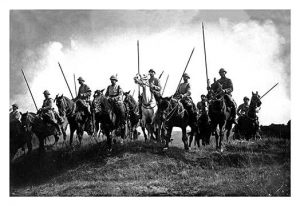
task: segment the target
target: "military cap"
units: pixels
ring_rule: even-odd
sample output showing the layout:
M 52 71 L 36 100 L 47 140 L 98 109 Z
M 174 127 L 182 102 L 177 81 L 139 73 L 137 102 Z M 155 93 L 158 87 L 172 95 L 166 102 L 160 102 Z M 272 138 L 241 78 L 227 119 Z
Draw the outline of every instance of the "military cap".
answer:
M 42 93 L 45 94 L 50 95 L 49 91 L 47 90 L 46 90 Z
M 12 106 L 12 107 L 16 107 L 18 110 L 18 106 L 15 102 Z
M 181 76 L 189 78 L 191 77 L 186 73 L 185 73 Z
M 223 68 L 222 67 L 219 71 L 219 73 L 223 72 L 227 73 L 227 71 Z
M 242 99 L 244 100 L 248 100 L 250 99 L 246 96 Z
M 156 73 L 152 68 L 151 70 L 150 68 L 149 73 L 152 72 L 156 74 Z
M 79 76 L 78 81 L 83 81 L 84 82 L 85 81 L 81 76 L 80 78 Z
M 206 97 L 206 95 L 202 94 L 201 97 L 202 99 L 202 97 Z
M 118 81 L 117 77 L 114 75 L 113 74 L 110 78 L 110 80 L 114 80 Z

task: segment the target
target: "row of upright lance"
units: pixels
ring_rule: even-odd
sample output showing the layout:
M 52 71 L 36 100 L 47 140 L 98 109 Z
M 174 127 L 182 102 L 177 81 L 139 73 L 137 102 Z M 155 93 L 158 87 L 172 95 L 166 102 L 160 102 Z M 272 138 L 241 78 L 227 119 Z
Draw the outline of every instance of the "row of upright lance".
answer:
M 205 62 L 206 75 L 207 89 L 209 88 L 208 70 L 207 63 L 206 48 L 205 39 L 204 26 L 202 22 L 202 31 L 203 43 Z M 178 84 L 176 90 L 176 92 L 179 88 L 183 75 L 186 71 L 192 56 L 195 49 L 196 48 L 193 48 L 185 67 Z M 38 112 L 38 108 L 37 106 L 34 98 L 29 85 L 26 78 L 25 74 L 23 70 L 21 70 L 27 86 L 30 93 L 36 109 Z M 67 86 L 72 98 L 73 100 L 74 98 L 67 80 L 63 71 L 62 67 L 58 61 L 58 64 L 62 74 Z M 139 45 L 139 41 L 137 41 L 137 46 L 138 66 L 138 75 L 141 76 L 140 73 L 140 62 Z M 262 98 L 267 94 L 274 88 L 279 84 L 277 83 L 272 87 L 259 98 Z M 164 94 L 165 88 L 167 84 L 169 77 L 169 75 L 168 75 L 165 83 L 163 88 L 162 95 Z M 77 93 L 77 91 L 75 79 L 75 74 L 73 74 L 75 86 L 75 93 Z M 138 85 L 138 94 L 140 97 L 140 85 Z M 165 71 L 161 71 L 163 72 L 159 75 L 159 80 L 164 72 Z M 148 86 L 150 85 L 145 85 Z

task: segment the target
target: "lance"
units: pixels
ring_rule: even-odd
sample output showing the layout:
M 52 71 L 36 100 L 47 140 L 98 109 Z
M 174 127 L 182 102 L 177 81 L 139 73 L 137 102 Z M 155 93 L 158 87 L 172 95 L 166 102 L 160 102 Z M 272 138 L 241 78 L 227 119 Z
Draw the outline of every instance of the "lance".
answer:
M 62 68 L 59 62 L 58 63 L 58 64 L 63 76 L 68 88 L 72 98 L 73 100 L 74 98 L 72 94 L 71 90 L 67 81 Z
M 265 93 L 264 92 L 264 96 L 263 94 L 260 98 L 261 99 L 273 89 L 279 84 L 279 82 L 277 83 L 270 89 Z
M 163 95 L 168 81 L 169 75 L 168 73 L 168 75 L 166 81 L 164 85 L 164 87 L 162 93 L 162 97 Z
M 179 88 L 180 82 L 181 84 L 182 77 L 185 72 L 187 68 L 191 58 L 193 54 L 195 48 L 194 47 L 189 57 L 188 61 L 182 74 L 178 85 L 176 91 L 177 92 Z
M 208 71 L 207 67 L 207 63 L 206 50 L 205 41 L 204 28 L 203 21 L 202 23 L 202 27 L 203 41 L 204 50 L 205 62 L 206 74 L 207 88 L 209 87 Z
M 75 75 L 74 73 L 73 75 L 74 82 L 75 90 L 75 94 L 77 94 L 76 82 Z
M 36 109 L 38 112 L 38 109 L 35 101 L 32 93 L 28 83 L 25 75 L 22 69 L 21 68 L 22 73 L 28 88 L 30 93 Z
M 163 73 L 165 72 L 163 70 L 162 72 L 159 76 L 159 80 L 161 78 Z
M 138 62 L 138 74 L 140 77 L 140 67 L 139 52 L 139 39 L 137 42 L 137 48 Z M 140 96 L 140 86 L 138 83 L 138 99 Z
M 135 88 L 132 94 L 133 97 L 135 93 Z

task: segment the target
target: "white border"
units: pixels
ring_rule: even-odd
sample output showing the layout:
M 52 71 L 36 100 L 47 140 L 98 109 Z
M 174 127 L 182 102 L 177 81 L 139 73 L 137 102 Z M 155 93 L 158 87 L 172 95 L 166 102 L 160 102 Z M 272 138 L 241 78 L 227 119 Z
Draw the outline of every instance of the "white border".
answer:
M 299 166 L 298 160 L 299 152 L 298 146 L 300 137 L 296 127 L 299 123 L 299 101 L 299 92 L 297 91 L 299 79 L 299 71 L 300 67 L 299 62 L 299 47 L 300 43 L 299 26 L 300 12 L 296 1 L 284 0 L 286 1 L 266 1 L 258 0 L 240 1 L 234 0 L 218 1 L 214 0 L 204 1 L 189 0 L 179 1 L 164 1 L 160 0 L 138 1 L 127 0 L 127 1 L 116 0 L 104 1 L 92 1 L 88 0 L 80 1 L 63 1 L 59 0 L 45 1 L 30 0 L 22 1 L 11 0 L 5 3 L 2 0 L 0 9 L 1 33 L 0 43 L 1 47 L 1 76 L 4 77 L 0 84 L 2 89 L 1 94 L 1 137 L 1 163 L 5 166 L 1 168 L 1 204 L 36 205 L 47 204 L 52 205 L 56 203 L 60 205 L 66 205 L 69 203 L 78 205 L 98 203 L 99 204 L 117 204 L 122 205 L 127 204 L 134 205 L 179 204 L 177 205 L 194 204 L 199 204 L 244 205 L 263 204 L 274 205 L 295 204 L 299 197 Z M 9 83 L 9 9 L 291 9 L 292 19 L 291 29 L 292 31 L 291 47 L 292 53 L 291 71 L 292 85 L 291 97 L 292 101 L 291 115 L 292 121 L 292 160 L 291 169 L 292 175 L 291 186 L 292 198 L 244 198 L 186 198 L 182 197 L 172 198 L 79 198 L 9 198 L 8 145 L 8 123 L 9 91 L 8 87 Z M 4 133 L 2 128 L 7 128 Z

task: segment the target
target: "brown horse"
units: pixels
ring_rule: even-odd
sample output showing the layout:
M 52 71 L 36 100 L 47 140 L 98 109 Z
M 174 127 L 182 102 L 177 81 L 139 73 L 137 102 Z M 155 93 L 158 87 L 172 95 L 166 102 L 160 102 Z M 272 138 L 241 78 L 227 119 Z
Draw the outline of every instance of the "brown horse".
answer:
M 25 150 L 24 146 L 27 145 L 28 151 L 29 154 L 32 150 L 32 145 L 31 141 L 32 139 L 32 135 L 26 132 L 24 126 L 23 128 L 21 122 L 17 120 L 13 120 L 15 121 L 10 121 L 10 159 L 12 160 L 20 147 L 21 148 L 24 150 L 25 153 Z
M 220 149 L 222 152 L 222 141 L 224 136 L 225 130 L 226 132 L 227 142 L 229 137 L 233 122 L 232 121 L 231 114 L 231 110 L 232 108 L 226 106 L 226 101 L 228 101 L 228 95 L 223 92 L 221 83 L 215 82 L 212 86 L 212 90 L 209 94 L 209 117 L 211 121 L 211 130 L 212 134 L 215 134 L 216 142 L 216 149 Z M 219 131 L 218 133 L 217 128 L 218 126 Z
M 90 137 L 91 136 L 93 135 L 93 127 L 91 117 L 86 111 L 84 105 L 81 105 L 79 100 L 78 104 L 72 100 L 62 95 L 61 96 L 57 95 L 55 99 L 55 100 L 60 116 L 66 117 L 69 123 L 70 131 L 70 146 L 72 145 L 74 132 L 76 131 L 79 140 L 79 144 L 81 145 L 84 131 L 86 131 Z
M 99 103 L 97 109 L 98 113 L 97 116 L 99 119 L 100 124 L 101 122 L 101 129 L 107 138 L 107 145 L 108 151 L 112 151 L 112 134 L 111 134 L 114 130 L 116 135 L 120 135 L 122 139 L 125 139 L 125 128 L 119 126 L 117 118 L 118 118 L 118 114 L 117 114 L 115 109 L 114 108 L 114 103 L 110 101 L 110 99 L 103 95 L 102 94 L 99 98 Z
M 126 110 L 126 117 L 127 125 L 129 130 L 130 136 L 130 138 L 135 140 L 136 139 L 138 138 L 138 134 L 137 129 L 139 121 L 139 114 L 138 105 L 132 95 L 130 95 L 130 91 L 126 92 L 123 93 L 124 97 L 124 102 Z
M 168 149 L 169 148 L 169 144 L 171 140 L 171 135 L 173 127 L 180 127 L 182 131 L 182 140 L 184 144 L 184 147 L 187 151 L 189 149 L 188 140 L 186 131 L 186 127 L 189 126 L 191 127 L 191 133 L 190 131 L 191 139 L 197 130 L 195 126 L 194 122 L 192 122 L 187 111 L 184 108 L 181 102 L 178 100 L 171 97 L 165 97 L 160 100 L 159 106 L 158 104 L 159 109 L 158 111 L 162 112 L 163 121 L 164 129 L 165 127 L 167 133 L 165 137 L 165 145 L 164 149 Z
M 23 114 L 22 113 L 21 119 L 22 127 L 23 125 L 25 131 L 27 134 L 31 134 L 33 133 L 38 137 L 39 141 L 39 151 L 42 152 L 44 151 L 44 140 L 49 136 L 54 135 L 55 139 L 55 141 L 54 146 L 58 141 L 59 139 L 58 132 L 55 126 L 47 123 L 42 119 L 40 115 L 31 112 L 27 112 Z
M 261 102 L 260 97 L 258 94 L 258 92 L 254 93 L 252 91 L 252 95 L 249 107 L 248 113 L 239 117 L 238 123 L 236 126 L 235 125 L 233 138 L 236 139 L 241 139 L 241 137 L 245 137 L 248 141 L 251 138 L 255 138 L 256 136 L 260 137 L 259 132 L 258 134 L 259 128 L 259 124 L 257 114 L 257 108 L 261 106 Z

